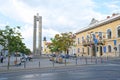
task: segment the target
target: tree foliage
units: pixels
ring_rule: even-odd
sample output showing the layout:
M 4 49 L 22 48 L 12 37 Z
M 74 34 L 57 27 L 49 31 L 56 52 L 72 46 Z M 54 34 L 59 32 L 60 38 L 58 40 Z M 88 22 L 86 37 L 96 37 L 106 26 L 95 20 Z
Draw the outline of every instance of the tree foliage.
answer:
M 27 51 L 28 53 L 28 49 L 30 53 L 30 51 L 25 45 L 22 41 L 23 38 L 22 37 L 21 33 L 19 32 L 20 28 L 18 25 L 16 28 L 11 28 L 10 26 L 6 26 L 4 30 L 0 30 L 0 37 L 1 35 L 0 39 L 0 43 L 4 48 L 2 49 L 7 50 L 8 50 L 8 55 L 10 55 L 15 52 L 23 52 Z
M 29 53 L 30 52 L 30 48 L 29 50 L 22 41 L 23 38 L 22 37 L 21 33 L 19 32 L 20 28 L 18 25 L 16 28 L 11 28 L 10 26 L 6 26 L 4 30 L 0 30 L 0 45 L 4 46 L 3 47 L 3 50 L 8 50 L 8 68 L 9 70 L 10 60 L 10 55 L 13 53 L 22 52 Z
M 51 44 L 48 45 L 49 49 L 53 52 L 57 52 L 64 51 L 67 53 L 68 49 L 72 46 L 74 45 L 74 40 L 72 36 L 73 36 L 72 32 L 70 32 L 66 33 L 56 34 L 54 38 L 51 39 Z

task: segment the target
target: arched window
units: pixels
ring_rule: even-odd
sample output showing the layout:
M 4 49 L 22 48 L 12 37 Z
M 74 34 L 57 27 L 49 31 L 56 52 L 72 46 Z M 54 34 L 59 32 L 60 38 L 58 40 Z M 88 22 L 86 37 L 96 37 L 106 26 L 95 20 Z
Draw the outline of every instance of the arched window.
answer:
M 88 43 L 90 38 L 88 34 L 87 36 L 86 39 L 87 37 L 87 41 Z
M 108 39 L 112 39 L 111 38 L 112 33 L 110 29 L 107 30 L 107 35 Z
M 78 38 L 78 44 L 80 44 L 80 38 Z
M 80 48 L 78 48 L 78 53 L 80 53 Z
M 119 38 L 120 36 L 120 25 L 117 29 L 117 34 Z
M 112 46 L 108 45 L 108 52 L 111 52 L 111 47 Z
M 102 38 L 102 32 L 98 32 L 100 33 L 98 34 L 99 36 L 100 41 Z
M 95 40 L 96 36 L 95 38 L 95 34 L 92 34 L 93 40 Z
M 82 41 L 84 41 L 84 37 L 82 37 Z

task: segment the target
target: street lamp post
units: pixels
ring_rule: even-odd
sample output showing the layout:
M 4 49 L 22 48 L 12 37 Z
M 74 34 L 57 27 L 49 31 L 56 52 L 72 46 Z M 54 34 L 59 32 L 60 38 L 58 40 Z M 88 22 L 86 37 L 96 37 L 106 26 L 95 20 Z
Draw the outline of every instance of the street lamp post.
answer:
M 116 42 L 118 41 L 114 40 L 114 45 L 115 57 L 117 57 L 116 50 L 117 52 Z

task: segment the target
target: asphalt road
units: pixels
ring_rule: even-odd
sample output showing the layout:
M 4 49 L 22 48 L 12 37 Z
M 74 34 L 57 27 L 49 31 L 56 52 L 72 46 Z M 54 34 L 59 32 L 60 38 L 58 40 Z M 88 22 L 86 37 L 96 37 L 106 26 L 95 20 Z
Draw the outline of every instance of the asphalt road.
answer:
M 23 70 L 12 72 L 11 71 L 5 72 L 0 73 L 0 80 L 120 80 L 120 64 L 109 63 L 107 64 L 101 64 L 80 66 L 74 66 L 64 67 L 48 68 L 33 69 L 31 70 Z

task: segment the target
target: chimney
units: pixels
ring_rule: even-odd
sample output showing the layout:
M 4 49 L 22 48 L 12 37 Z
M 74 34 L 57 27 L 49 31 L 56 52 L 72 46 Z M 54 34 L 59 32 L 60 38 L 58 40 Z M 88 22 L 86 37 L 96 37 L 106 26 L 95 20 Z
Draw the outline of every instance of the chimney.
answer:
M 114 13 L 113 12 L 112 16 L 118 15 Z
M 109 16 L 107 16 L 107 19 L 111 17 Z
M 112 16 L 115 16 L 119 14 L 120 13 L 113 13 Z

